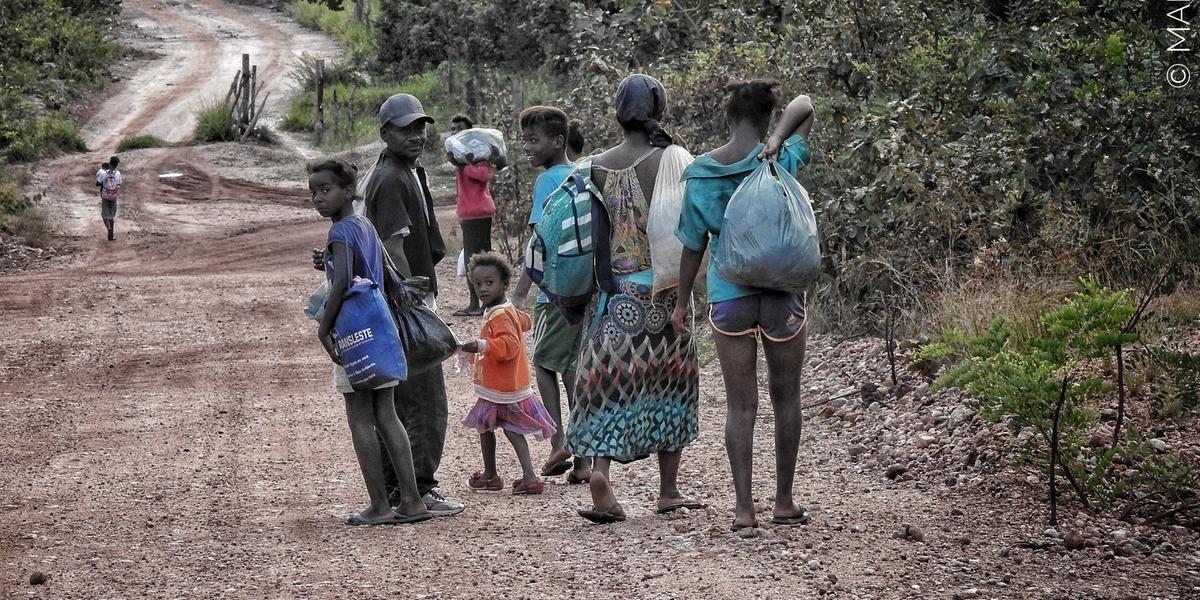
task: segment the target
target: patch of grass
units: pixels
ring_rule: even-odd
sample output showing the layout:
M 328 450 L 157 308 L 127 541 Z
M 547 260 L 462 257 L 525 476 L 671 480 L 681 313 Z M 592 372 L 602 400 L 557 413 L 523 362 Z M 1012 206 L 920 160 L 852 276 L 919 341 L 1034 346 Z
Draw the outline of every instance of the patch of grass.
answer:
M 0 219 L 12 214 L 18 213 L 32 204 L 29 198 L 24 195 L 23 189 L 29 180 L 29 171 L 23 168 L 11 166 L 0 168 Z
M 323 31 L 333 36 L 341 42 L 350 61 L 355 64 L 363 64 L 374 59 L 376 53 L 374 34 L 369 27 L 354 20 L 352 7 L 348 4 L 342 11 L 331 11 L 326 5 L 306 2 L 305 0 L 293 0 L 289 7 L 292 17 L 303 26 Z M 370 2 L 372 12 L 378 12 L 377 2 Z
M 196 141 L 201 143 L 231 141 L 235 140 L 234 126 L 235 122 L 229 107 L 219 102 L 211 102 L 202 106 L 197 116 L 197 121 L 193 136 Z
M 25 162 L 58 155 L 67 152 L 82 152 L 87 151 L 86 145 L 75 126 L 64 118 L 57 115 L 33 118 L 13 124 L 12 129 L 4 132 L 10 141 L 7 147 L 0 151 L 0 157 L 5 158 L 10 162 Z
M 17 212 L 6 215 L 0 215 L 0 228 L 6 232 L 17 237 L 27 246 L 38 248 L 48 247 L 52 237 L 50 228 L 45 215 L 38 207 L 31 205 L 26 205 Z
M 120 141 L 117 148 L 118 152 L 129 150 L 166 147 L 171 145 L 171 143 L 152 135 L 142 135 L 125 138 Z

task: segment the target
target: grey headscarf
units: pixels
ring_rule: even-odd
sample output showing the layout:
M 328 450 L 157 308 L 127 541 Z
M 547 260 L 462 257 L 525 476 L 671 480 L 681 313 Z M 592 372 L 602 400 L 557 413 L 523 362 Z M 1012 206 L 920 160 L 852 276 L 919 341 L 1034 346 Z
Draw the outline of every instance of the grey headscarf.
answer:
M 665 148 L 672 144 L 672 138 L 661 126 L 658 121 L 663 117 L 667 104 L 667 93 L 665 87 L 655 78 L 642 74 L 633 74 L 626 77 L 619 85 L 615 100 L 616 118 L 619 124 L 628 129 L 640 129 L 646 133 L 652 146 Z

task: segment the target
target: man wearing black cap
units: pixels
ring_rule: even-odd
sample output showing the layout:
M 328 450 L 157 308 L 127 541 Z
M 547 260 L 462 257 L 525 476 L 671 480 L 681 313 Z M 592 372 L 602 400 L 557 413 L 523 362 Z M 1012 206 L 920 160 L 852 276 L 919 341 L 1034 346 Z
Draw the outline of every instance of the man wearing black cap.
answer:
M 432 286 L 431 305 L 437 292 L 435 265 L 445 256 L 445 247 L 436 219 L 424 169 L 417 164 L 426 141 L 425 125 L 435 121 L 424 113 L 420 101 L 410 94 L 396 94 L 387 99 L 379 110 L 380 136 L 386 145 L 366 183 L 364 194 L 364 214 L 375 226 L 387 252 L 404 276 L 427 276 Z M 447 428 L 448 408 L 442 367 L 437 367 L 410 375 L 407 381 L 400 382 L 395 392 L 396 410 L 409 436 L 418 488 L 429 511 L 438 516 L 457 514 L 465 508 L 461 503 L 444 497 L 438 492 L 436 474 L 442 455 Z M 395 491 L 394 473 L 387 452 L 383 450 L 384 470 L 388 475 L 388 493 Z

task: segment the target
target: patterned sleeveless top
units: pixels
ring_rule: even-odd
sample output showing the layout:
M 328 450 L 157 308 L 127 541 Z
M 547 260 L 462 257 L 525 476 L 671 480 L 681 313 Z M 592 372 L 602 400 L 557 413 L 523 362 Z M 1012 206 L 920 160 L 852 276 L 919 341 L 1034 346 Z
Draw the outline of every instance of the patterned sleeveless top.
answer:
M 646 159 L 662 149 L 654 148 L 624 169 L 614 170 L 598 165 L 594 167 L 608 172 L 602 192 L 611 223 L 611 263 L 613 274 L 626 275 L 651 268 L 650 244 L 647 229 L 649 206 L 635 169 Z

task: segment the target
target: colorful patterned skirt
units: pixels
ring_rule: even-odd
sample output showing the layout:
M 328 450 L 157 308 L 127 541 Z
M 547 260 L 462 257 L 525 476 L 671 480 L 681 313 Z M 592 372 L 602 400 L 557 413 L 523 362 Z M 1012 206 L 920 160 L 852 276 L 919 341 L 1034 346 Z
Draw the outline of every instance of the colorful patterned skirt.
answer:
M 557 430 L 552 418 L 546 410 L 542 401 L 535 393 L 516 403 L 499 404 L 478 397 L 475 405 L 462 421 L 463 425 L 480 433 L 502 429 L 522 435 L 533 435 L 538 439 L 545 440 L 553 436 Z
M 622 462 L 630 462 L 660 451 L 680 451 L 698 437 L 698 366 L 695 346 L 690 335 L 681 336 L 671 327 L 670 316 L 675 304 L 676 289 L 669 289 L 651 300 L 652 270 L 645 271 L 618 277 L 618 291 L 613 294 L 599 294 L 591 309 L 590 327 L 583 341 L 577 373 L 576 395 L 566 435 L 567 448 L 576 456 L 609 458 Z

